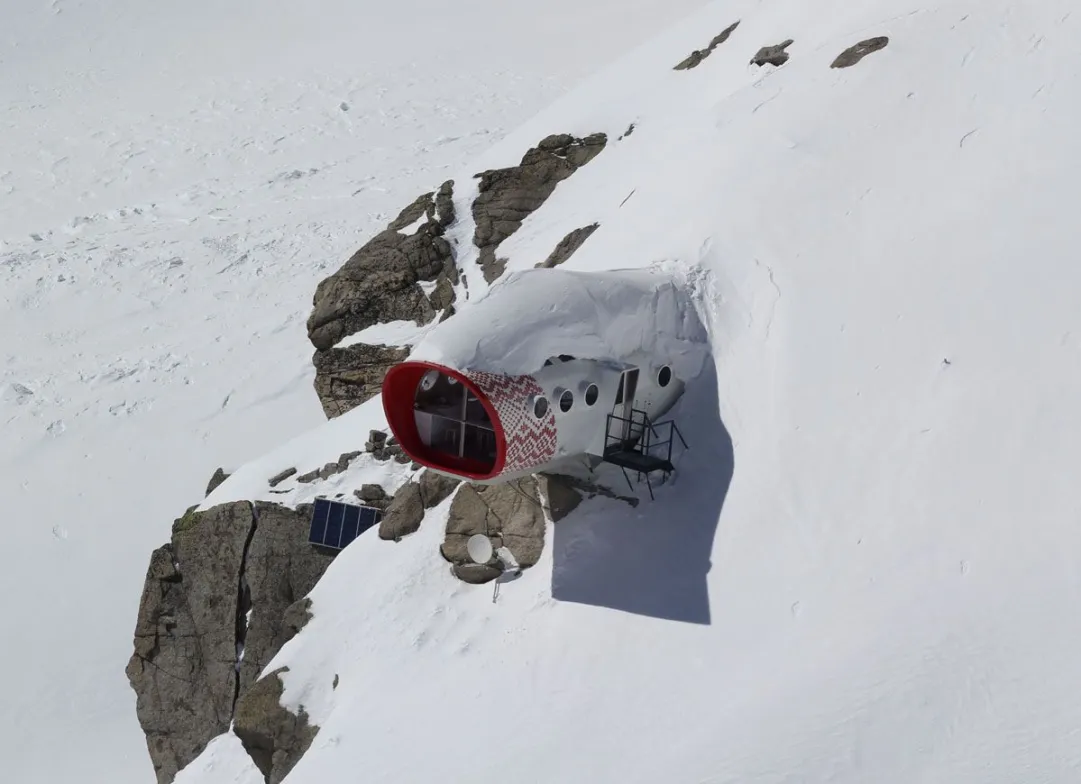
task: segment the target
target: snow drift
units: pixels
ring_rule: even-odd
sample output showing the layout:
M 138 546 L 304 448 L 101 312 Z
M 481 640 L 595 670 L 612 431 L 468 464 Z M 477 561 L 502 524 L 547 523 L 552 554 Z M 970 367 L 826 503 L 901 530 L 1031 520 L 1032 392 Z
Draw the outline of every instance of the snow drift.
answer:
M 524 376 L 540 369 L 549 358 L 569 354 L 577 358 L 624 361 L 642 355 L 668 358 L 677 376 L 688 380 L 698 375 L 708 351 L 705 334 L 692 295 L 673 276 L 658 268 L 588 272 L 565 269 L 516 271 L 506 275 L 463 314 L 428 332 L 411 353 L 410 358 L 458 368 Z

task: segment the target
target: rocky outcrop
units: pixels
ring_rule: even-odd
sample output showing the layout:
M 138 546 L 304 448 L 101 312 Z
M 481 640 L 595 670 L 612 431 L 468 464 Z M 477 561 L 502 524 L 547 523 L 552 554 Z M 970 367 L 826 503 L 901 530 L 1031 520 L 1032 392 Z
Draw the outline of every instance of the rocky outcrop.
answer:
M 314 353 L 313 361 L 316 371 L 314 386 L 326 416 L 331 419 L 343 414 L 367 401 L 379 393 L 383 380 L 389 368 L 407 358 L 409 353 L 409 348 L 380 345 L 355 344 L 344 348 L 332 348 Z
M 417 531 L 422 523 L 426 510 L 436 506 L 452 494 L 460 483 L 459 480 L 444 476 L 430 470 L 425 470 L 416 481 L 409 482 L 401 487 L 387 507 L 379 528 L 380 539 L 397 541 L 404 537 Z
M 392 499 L 388 497 L 386 492 L 383 487 L 377 484 L 363 484 L 360 488 L 354 491 L 354 495 L 362 504 L 384 510 L 388 507 Z
M 170 782 L 178 771 L 197 756 L 212 738 L 229 728 L 236 692 L 236 657 L 239 586 L 244 556 L 252 531 L 252 515 L 248 503 L 223 505 L 205 513 L 190 512 L 174 523 L 172 542 L 153 552 L 137 617 L 133 654 L 125 671 L 137 697 L 136 712 L 144 731 L 158 782 Z
M 501 484 L 489 485 L 465 484 L 460 488 L 451 503 L 441 555 L 455 566 L 455 572 L 461 576 L 464 572 L 459 568 L 472 564 L 466 548 L 469 537 L 479 533 L 487 535 L 492 541 L 494 549 L 505 545 L 524 569 L 536 564 L 543 550 L 545 533 L 545 513 L 539 496 L 536 478 L 529 478 Z M 495 567 L 497 576 L 499 561 L 494 558 L 488 566 Z M 466 570 L 473 578 L 478 570 Z
M 363 454 L 360 450 L 347 453 L 342 453 L 336 461 L 325 464 L 322 468 L 316 469 L 296 477 L 297 483 L 310 483 L 319 480 L 325 481 L 332 476 L 345 472 L 353 460 Z
M 230 476 L 224 472 L 223 468 L 219 467 L 214 473 L 209 481 L 205 492 L 205 496 L 208 496 Z
M 376 460 L 383 461 L 393 459 L 400 463 L 404 464 L 411 461 L 398 442 L 383 431 L 371 430 L 369 440 L 364 444 L 365 451 L 371 453 Z
M 254 528 L 242 574 L 243 601 L 240 609 L 251 612 L 242 642 L 243 650 L 239 675 L 239 693 L 243 694 L 281 648 L 297 632 L 286 619 L 291 605 L 305 599 L 328 567 L 334 556 L 310 547 L 308 540 L 311 505 L 300 506 L 295 511 L 276 504 L 257 501 L 254 505 Z
M 862 41 L 843 51 L 831 64 L 830 68 L 847 68 L 856 64 L 866 56 L 885 48 L 889 42 L 889 37 L 881 36 Z
M 788 39 L 777 45 L 762 47 L 755 56 L 751 59 L 750 63 L 758 66 L 771 65 L 779 67 L 788 61 L 790 55 L 785 51 L 787 47 L 794 43 L 793 39 Z
M 125 672 L 137 697 L 136 708 L 159 783 L 170 782 L 178 771 L 195 758 L 212 738 L 228 729 L 237 699 L 248 689 L 258 672 L 310 616 L 303 596 L 312 589 L 332 558 L 307 546 L 308 509 L 291 510 L 274 504 L 238 502 L 221 505 L 203 512 L 191 510 L 174 523 L 172 541 L 152 554 L 137 617 L 133 652 Z
M 387 508 L 380 522 L 378 534 L 381 539 L 397 541 L 403 537 L 416 532 L 422 523 L 424 515 L 424 510 L 419 487 L 416 483 L 409 482 L 398 491 Z
M 553 251 L 544 261 L 537 264 L 537 268 L 552 268 L 561 264 L 572 256 L 599 227 L 599 222 L 571 231 L 558 243 Z
M 450 244 L 442 235 L 454 219 L 451 182 L 447 182 L 435 193 L 424 194 L 401 212 L 397 219 L 354 254 L 340 269 L 317 286 L 311 314 L 307 323 L 309 338 L 318 351 L 328 350 L 344 338 L 375 324 L 403 320 L 426 323 L 435 316 L 436 310 L 418 283 L 424 281 L 433 282 L 446 275 L 455 284 L 458 278 Z
M 566 133 L 544 138 L 535 148 L 528 150 L 518 166 L 482 172 L 474 176 L 480 179 L 479 194 L 471 206 L 475 223 L 474 244 L 480 251 L 478 260 L 486 281 L 492 282 L 505 271 L 506 260 L 497 258 L 496 250 L 501 242 L 518 230 L 524 220 L 550 197 L 557 185 L 589 162 L 604 149 L 608 138 L 601 133 L 578 139 Z
M 727 41 L 730 36 L 740 24 L 738 20 L 713 38 L 707 48 L 693 51 L 690 55 L 674 67 L 674 70 L 688 70 L 694 68 L 710 55 L 719 46 Z
M 260 679 L 237 701 L 234 726 L 233 730 L 260 771 L 268 784 L 279 784 L 293 768 L 310 746 L 320 728 L 310 724 L 303 708 L 295 715 L 281 705 L 283 686 L 280 676 L 288 668 L 281 668 Z
M 430 322 L 440 312 L 450 311 L 459 278 L 452 247 L 443 234 L 455 218 L 452 196 L 453 183 L 448 180 L 437 192 L 424 194 L 403 210 L 387 227 L 356 252 L 339 270 L 318 285 L 307 325 L 309 338 L 317 351 L 313 359 L 316 369 L 315 388 L 328 418 L 345 413 L 376 394 L 388 367 L 406 357 L 408 348 L 358 344 L 336 350 L 335 346 L 343 339 L 375 324 L 403 320 L 422 324 Z M 430 293 L 426 293 L 421 282 L 435 284 Z

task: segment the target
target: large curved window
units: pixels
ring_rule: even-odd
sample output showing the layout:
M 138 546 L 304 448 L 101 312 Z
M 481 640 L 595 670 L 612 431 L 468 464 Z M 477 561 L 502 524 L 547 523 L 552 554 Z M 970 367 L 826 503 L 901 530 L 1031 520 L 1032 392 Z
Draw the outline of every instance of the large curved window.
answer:
M 559 396 L 559 407 L 562 413 L 566 413 L 570 411 L 573 405 L 574 397 L 571 390 L 566 390 Z
M 591 407 L 596 404 L 599 396 L 599 390 L 597 384 L 589 384 L 584 393 L 584 401 L 586 405 Z
M 436 370 L 429 370 L 421 379 L 416 389 L 414 404 L 414 417 L 419 435 L 424 445 L 449 456 L 479 461 L 486 464 L 494 464 L 496 456 L 496 439 L 493 425 L 483 404 L 467 387 L 451 377 Z
M 663 366 L 658 373 L 658 385 L 663 388 L 668 386 L 671 382 L 673 377 L 671 368 L 668 366 Z

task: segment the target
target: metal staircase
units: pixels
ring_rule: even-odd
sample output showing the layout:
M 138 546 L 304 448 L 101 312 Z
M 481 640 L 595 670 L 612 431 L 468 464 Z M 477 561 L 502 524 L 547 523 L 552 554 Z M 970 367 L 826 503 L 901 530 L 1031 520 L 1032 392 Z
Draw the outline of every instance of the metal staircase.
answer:
M 621 468 L 629 486 L 634 490 L 627 470 L 637 472 L 638 482 L 645 478 L 651 499 L 654 498 L 650 476 L 653 471 L 662 471 L 666 480 L 674 469 L 672 458 L 673 439 L 677 436 L 685 449 L 689 448 L 674 420 L 652 423 L 644 410 L 632 409 L 628 418 L 614 413 L 607 415 L 606 437 L 603 460 Z

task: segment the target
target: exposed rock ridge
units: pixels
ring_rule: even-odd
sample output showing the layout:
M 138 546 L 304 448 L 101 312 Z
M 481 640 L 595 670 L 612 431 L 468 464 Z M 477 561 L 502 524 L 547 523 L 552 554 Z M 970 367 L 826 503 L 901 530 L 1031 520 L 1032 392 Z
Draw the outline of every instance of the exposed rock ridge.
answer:
M 552 252 L 544 261 L 537 264 L 537 268 L 552 268 L 561 264 L 571 257 L 599 227 L 600 223 L 593 224 L 573 230 L 566 235 L 556 246 Z
M 881 36 L 861 41 L 845 50 L 833 61 L 830 67 L 835 69 L 851 67 L 861 61 L 865 56 L 883 49 L 888 45 L 890 39 L 886 36 Z
M 693 51 L 690 55 L 674 67 L 673 70 L 688 70 L 697 66 L 705 59 L 720 45 L 726 42 L 731 35 L 739 25 L 738 20 L 713 38 L 707 48 Z
M 474 244 L 480 251 L 478 261 L 486 281 L 492 282 L 502 274 L 506 266 L 506 259 L 497 258 L 496 251 L 500 243 L 518 230 L 524 220 L 549 198 L 558 184 L 590 161 L 603 150 L 607 142 L 606 134 L 596 133 L 581 139 L 568 134 L 551 135 L 526 152 L 519 165 L 503 169 L 487 170 L 474 176 L 479 179 L 479 194 L 471 206 L 475 223 Z
M 452 312 L 459 275 L 451 243 L 444 237 L 446 229 L 454 222 L 453 181 L 446 181 L 436 192 L 424 194 L 408 206 L 382 231 L 360 248 L 339 270 L 318 284 L 313 300 L 313 310 L 307 322 L 308 336 L 316 350 L 313 360 L 316 370 L 315 388 L 328 418 L 339 416 L 376 395 L 388 368 L 408 356 L 408 347 L 363 344 L 337 348 L 339 341 L 376 324 L 408 320 L 420 325 L 430 322 L 439 314 Z

